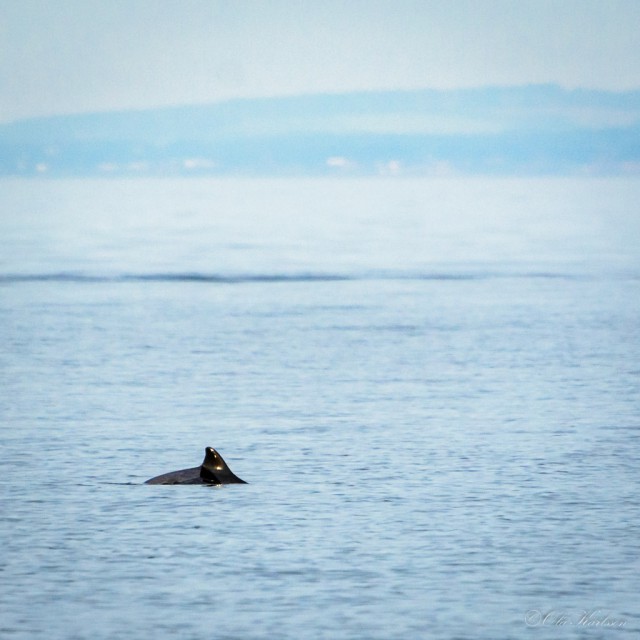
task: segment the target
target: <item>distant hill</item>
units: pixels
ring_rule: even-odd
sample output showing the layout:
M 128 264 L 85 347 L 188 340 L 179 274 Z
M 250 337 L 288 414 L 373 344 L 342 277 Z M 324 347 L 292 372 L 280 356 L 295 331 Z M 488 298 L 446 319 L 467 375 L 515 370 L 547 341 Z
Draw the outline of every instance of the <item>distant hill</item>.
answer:
M 640 91 L 621 93 L 563 89 L 552 84 L 517 87 L 500 87 L 447 91 L 378 92 L 237 100 L 208 105 L 37 118 L 0 125 L 0 175 L 31 176 L 216 175 L 428 175 L 449 173 L 523 175 L 640 173 Z

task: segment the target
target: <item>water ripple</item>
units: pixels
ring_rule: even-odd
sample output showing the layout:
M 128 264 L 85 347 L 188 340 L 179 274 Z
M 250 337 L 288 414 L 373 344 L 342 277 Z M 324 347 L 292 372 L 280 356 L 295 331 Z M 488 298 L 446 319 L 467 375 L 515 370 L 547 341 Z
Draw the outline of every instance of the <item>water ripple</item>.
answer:
M 259 283 L 312 283 L 317 282 L 394 280 L 403 281 L 468 281 L 502 279 L 563 279 L 574 280 L 581 277 L 574 274 L 550 272 L 422 272 L 415 273 L 383 272 L 368 272 L 351 274 L 343 273 L 308 272 L 296 273 L 246 273 L 234 274 L 195 272 L 177 272 L 98 274 L 65 271 L 61 272 L 27 273 L 10 273 L 0 274 L 0 284 L 38 283 L 43 282 L 74 283 L 115 283 L 148 282 L 179 283 L 230 284 Z

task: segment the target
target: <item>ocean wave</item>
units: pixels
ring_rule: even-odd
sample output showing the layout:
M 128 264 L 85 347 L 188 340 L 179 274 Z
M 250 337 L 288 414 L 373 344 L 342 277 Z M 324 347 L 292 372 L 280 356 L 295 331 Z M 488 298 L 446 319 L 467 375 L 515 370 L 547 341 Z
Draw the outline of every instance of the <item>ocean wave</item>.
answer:
M 100 275 L 70 272 L 55 272 L 53 273 L 22 273 L 0 274 L 0 283 L 58 282 L 81 283 L 117 283 L 140 282 L 166 282 L 227 284 L 252 283 L 307 282 L 338 281 L 356 279 L 348 275 L 313 273 L 289 274 L 212 274 L 192 272 L 144 273 L 104 274 Z
M 146 282 L 169 283 L 237 284 L 250 283 L 312 283 L 350 281 L 377 280 L 446 281 L 466 281 L 500 279 L 576 279 L 581 275 L 551 272 L 417 272 L 412 273 L 379 271 L 347 274 L 341 273 L 312 272 L 292 273 L 251 273 L 229 274 L 197 272 L 176 272 L 97 274 L 77 272 L 12 273 L 0 274 L 0 284 L 51 282 L 62 283 L 142 283 Z

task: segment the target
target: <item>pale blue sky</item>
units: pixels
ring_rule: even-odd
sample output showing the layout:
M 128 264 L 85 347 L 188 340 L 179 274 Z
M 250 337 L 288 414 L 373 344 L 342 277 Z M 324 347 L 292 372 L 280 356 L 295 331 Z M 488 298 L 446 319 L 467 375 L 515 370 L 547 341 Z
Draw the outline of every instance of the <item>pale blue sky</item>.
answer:
M 361 90 L 443 88 L 555 82 L 564 86 L 622 90 L 640 88 L 640 0 L 109 0 L 0 0 L 0 121 L 43 115 L 209 102 L 231 98 Z

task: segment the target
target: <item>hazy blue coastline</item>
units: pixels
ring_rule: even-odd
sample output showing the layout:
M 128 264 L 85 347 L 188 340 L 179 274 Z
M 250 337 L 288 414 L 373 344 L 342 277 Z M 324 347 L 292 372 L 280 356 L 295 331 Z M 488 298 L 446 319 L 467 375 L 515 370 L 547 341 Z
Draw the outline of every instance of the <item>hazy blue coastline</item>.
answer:
M 243 175 L 475 175 L 626 175 L 640 172 L 640 91 L 617 92 L 588 90 L 565 90 L 553 84 L 443 91 L 368 92 L 281 98 L 238 99 L 218 104 L 37 118 L 0 125 L 0 175 L 46 176 Z

